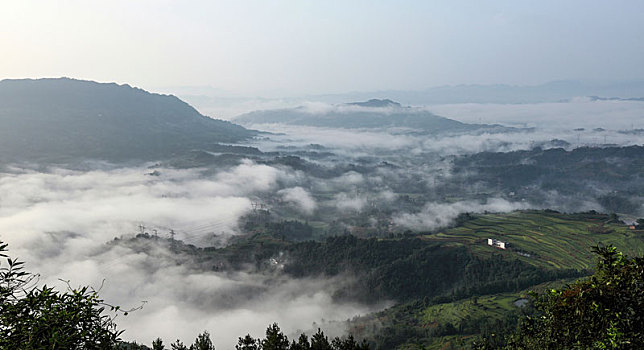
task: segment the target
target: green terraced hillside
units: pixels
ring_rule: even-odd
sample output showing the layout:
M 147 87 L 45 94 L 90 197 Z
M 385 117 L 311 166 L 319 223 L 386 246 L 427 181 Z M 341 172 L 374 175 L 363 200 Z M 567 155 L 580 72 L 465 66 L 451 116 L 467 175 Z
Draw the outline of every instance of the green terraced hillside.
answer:
M 455 301 L 434 304 L 420 300 L 396 305 L 383 311 L 356 319 L 349 325 L 353 334 L 378 339 L 379 347 L 383 349 L 389 347 L 399 350 L 437 350 L 470 348 L 475 340 L 480 340 L 480 336 L 501 338 L 503 334 L 514 330 L 517 322 L 524 314 L 531 312 L 529 291 L 543 292 L 548 289 L 555 288 L 559 289 L 569 283 L 575 282 L 573 278 L 536 285 L 528 289 L 516 292 L 492 294 L 472 297 Z M 393 338 L 405 339 L 402 344 L 393 342 L 386 344 Z M 387 336 L 380 336 L 383 332 L 387 332 Z
M 551 211 L 517 211 L 505 214 L 490 214 L 472 215 L 472 219 L 465 222 L 462 225 L 433 234 L 423 236 L 424 239 L 446 243 L 465 244 L 478 254 L 500 253 L 517 258 L 534 265 L 558 269 L 588 269 L 594 266 L 591 247 L 600 243 L 613 245 L 630 256 L 641 256 L 644 252 L 644 230 L 631 230 L 628 226 L 611 219 L 609 215 L 594 213 L 565 214 Z M 508 243 L 508 249 L 504 250 L 487 245 L 488 237 Z

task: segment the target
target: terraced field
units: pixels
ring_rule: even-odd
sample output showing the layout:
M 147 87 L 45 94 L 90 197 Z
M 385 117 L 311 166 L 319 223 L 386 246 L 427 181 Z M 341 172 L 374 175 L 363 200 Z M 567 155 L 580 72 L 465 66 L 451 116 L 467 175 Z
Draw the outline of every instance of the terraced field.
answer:
M 500 331 L 499 327 L 513 330 L 517 321 L 530 307 L 524 308 L 528 303 L 521 304 L 532 299 L 528 295 L 530 290 L 541 293 L 552 288 L 560 289 L 569 283 L 573 283 L 575 279 L 566 279 L 539 284 L 525 290 L 512 293 L 501 293 L 487 295 L 431 305 L 423 307 L 414 303 L 399 305 L 380 313 L 379 321 L 387 323 L 403 323 L 411 327 L 418 327 L 424 330 L 425 336 L 398 347 L 397 350 L 436 350 L 469 348 L 473 341 L 477 339 L 481 334 L 491 334 L 496 331 Z M 444 335 L 432 335 L 432 332 L 438 332 Z M 422 343 L 421 347 L 418 343 Z
M 644 231 L 632 230 L 625 225 L 617 223 L 605 223 L 609 220 L 607 215 L 590 213 L 586 214 L 565 214 L 547 211 L 518 211 L 505 214 L 489 214 L 473 215 L 474 219 L 467 221 L 463 225 L 433 234 L 423 236 L 424 239 L 441 242 L 467 245 L 475 253 L 485 255 L 499 253 L 518 258 L 530 264 L 557 269 L 588 269 L 593 267 L 595 262 L 590 248 L 599 243 L 613 245 L 630 256 L 640 256 L 644 254 Z M 508 249 L 504 250 L 487 245 L 487 238 L 492 238 L 509 243 Z
M 427 327 L 434 327 L 448 324 L 455 329 L 462 330 L 467 328 L 467 324 L 477 323 L 478 324 L 485 323 L 490 324 L 501 322 L 510 315 L 518 315 L 519 307 L 513 303 L 520 298 L 521 293 L 505 293 L 500 294 L 484 296 L 474 299 L 470 299 L 449 303 L 434 305 L 427 308 L 421 313 L 421 318 Z M 460 336 L 446 336 L 434 338 L 432 343 L 428 344 L 427 349 L 436 349 L 449 348 L 449 344 L 465 344 L 474 339 L 475 336 L 462 335 Z
M 480 297 L 476 299 L 467 299 L 456 302 L 433 305 L 425 309 L 423 313 L 423 319 L 427 325 L 431 325 L 435 323 L 449 323 L 457 325 L 467 318 L 475 318 L 480 314 L 485 314 L 485 318 L 501 319 L 510 311 L 515 309 L 516 307 L 513 303 L 520 298 L 520 293 L 504 293 Z

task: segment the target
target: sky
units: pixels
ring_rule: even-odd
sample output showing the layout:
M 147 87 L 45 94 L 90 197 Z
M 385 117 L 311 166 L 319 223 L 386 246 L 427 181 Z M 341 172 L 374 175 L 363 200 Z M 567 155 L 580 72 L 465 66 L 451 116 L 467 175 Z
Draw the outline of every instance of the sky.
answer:
M 69 77 L 107 82 L 126 83 L 153 91 L 177 87 L 208 87 L 213 91 L 244 96 L 279 96 L 385 90 L 416 90 L 434 86 L 464 84 L 505 84 L 528 85 L 563 79 L 599 80 L 644 79 L 644 1 L 500 1 L 358 0 L 352 1 L 266 0 L 134 0 L 89 1 L 85 0 L 17 1 L 0 1 L 0 79 L 9 78 Z

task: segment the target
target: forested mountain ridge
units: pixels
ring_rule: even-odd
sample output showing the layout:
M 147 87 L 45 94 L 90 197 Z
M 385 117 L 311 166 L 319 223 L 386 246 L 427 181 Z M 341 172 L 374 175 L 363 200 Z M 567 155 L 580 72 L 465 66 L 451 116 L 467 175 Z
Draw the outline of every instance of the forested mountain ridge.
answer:
M 251 137 L 256 133 L 226 121 L 212 119 L 203 115 L 186 103 L 174 96 L 156 94 L 126 85 L 110 84 L 64 78 L 34 80 L 28 79 L 0 81 L 0 160 L 11 161 L 62 161 L 86 158 L 113 161 L 142 160 L 153 160 L 193 149 L 207 149 L 212 144 L 237 142 Z
M 288 109 L 262 110 L 243 114 L 234 118 L 235 122 L 252 125 L 257 124 L 283 124 L 305 126 L 353 129 L 387 129 L 391 128 L 408 129 L 423 133 L 432 134 L 446 132 L 463 132 L 484 130 L 498 132 L 516 129 L 499 126 L 501 125 L 469 124 L 439 116 L 421 108 L 405 107 L 394 101 L 388 100 L 371 99 L 363 102 L 355 102 L 341 105 L 331 106 L 320 111 L 304 106 Z
M 490 188 L 513 194 L 518 198 L 525 198 L 537 203 L 543 200 L 545 191 L 556 191 L 560 194 L 573 196 L 592 195 L 606 211 L 638 215 L 640 209 L 637 200 L 643 190 L 641 176 L 644 166 L 644 147 L 637 145 L 625 147 L 581 147 L 568 151 L 562 148 L 543 149 L 539 148 L 509 152 L 485 152 L 457 157 L 454 161 L 454 173 L 464 176 L 469 183 L 485 184 Z M 604 189 L 610 187 L 610 192 Z

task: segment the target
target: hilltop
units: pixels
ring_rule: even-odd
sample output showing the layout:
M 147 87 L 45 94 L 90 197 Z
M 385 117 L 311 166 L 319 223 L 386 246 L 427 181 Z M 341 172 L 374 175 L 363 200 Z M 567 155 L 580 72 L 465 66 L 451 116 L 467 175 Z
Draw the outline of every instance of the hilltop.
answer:
M 236 142 L 252 137 L 255 133 L 230 122 L 205 117 L 192 107 L 175 96 L 155 94 L 124 84 L 102 83 L 64 78 L 52 79 L 0 80 L 0 160 L 9 161 L 60 162 L 84 159 L 94 159 L 112 161 L 155 160 L 193 149 L 205 149 L 220 142 L 229 143 Z
M 319 127 L 354 129 L 409 129 L 416 133 L 429 134 L 435 134 L 445 132 L 464 132 L 484 130 L 498 132 L 507 131 L 511 129 L 499 125 L 469 124 L 436 115 L 422 108 L 414 107 L 406 107 L 397 102 L 387 99 L 372 99 L 362 102 L 355 102 L 337 105 L 329 105 L 321 109 L 303 106 L 287 109 L 261 110 L 243 114 L 233 120 L 244 125 L 267 124 L 280 124 Z
M 363 102 L 354 102 L 346 104 L 348 105 L 353 105 L 363 107 L 374 107 L 378 108 L 389 107 L 395 107 L 399 108 L 402 107 L 400 103 L 393 101 L 389 99 L 370 99 L 370 100 Z

